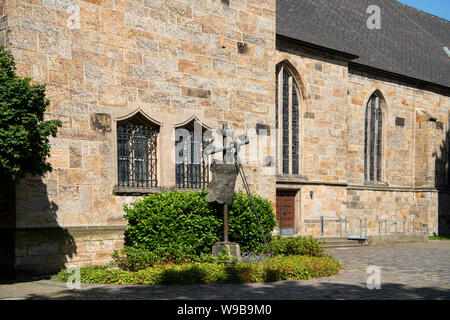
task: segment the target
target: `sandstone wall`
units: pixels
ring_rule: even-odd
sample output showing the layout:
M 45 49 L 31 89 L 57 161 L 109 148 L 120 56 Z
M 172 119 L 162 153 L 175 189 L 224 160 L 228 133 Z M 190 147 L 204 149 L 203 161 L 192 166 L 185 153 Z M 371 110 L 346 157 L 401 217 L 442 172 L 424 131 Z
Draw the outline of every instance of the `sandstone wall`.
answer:
M 301 197 L 301 211 L 297 222 L 305 234 L 320 236 L 320 216 L 324 217 L 324 236 L 340 235 L 341 219 L 347 218 L 354 229 L 359 233 L 359 219 L 368 219 L 368 234 L 378 234 L 378 221 L 388 220 L 388 231 L 394 232 L 396 222 L 398 232 L 403 231 L 403 221 L 407 233 L 419 232 L 420 226 L 429 233 L 438 231 L 438 211 L 442 222 L 446 221 L 449 209 L 444 193 L 438 196 L 437 188 L 443 172 L 440 168 L 445 162 L 442 150 L 447 145 L 446 136 L 448 129 L 449 96 L 440 92 L 416 88 L 410 84 L 363 72 L 350 68 L 345 58 L 323 54 L 279 39 L 274 57 L 276 63 L 286 61 L 296 69 L 299 75 L 297 81 L 303 96 L 300 108 L 302 128 L 300 142 L 302 153 L 301 171 L 298 178 L 278 178 L 277 187 L 299 190 Z M 365 108 L 370 95 L 377 90 L 382 93 L 385 102 L 383 124 L 383 143 L 382 184 L 369 186 L 364 180 L 364 144 Z M 438 202 L 442 205 L 438 210 Z
M 227 122 L 230 129 L 255 130 L 257 124 L 272 126 L 274 95 L 274 66 L 271 55 L 275 47 L 275 0 L 109 0 L 93 1 L 49 0 L 5 0 L 0 27 L 0 42 L 11 50 L 17 62 L 17 71 L 20 76 L 33 78 L 33 82 L 46 84 L 51 104 L 46 114 L 46 119 L 59 119 L 64 123 L 56 138 L 51 139 L 52 148 L 50 161 L 54 170 L 43 178 L 28 177 L 17 186 L 16 211 L 17 229 L 125 226 L 122 205 L 139 199 L 139 195 L 113 192 L 117 182 L 116 121 L 138 109 L 162 125 L 158 140 L 158 179 L 160 188 L 172 188 L 175 184 L 174 145 L 174 128 L 190 119 L 196 119 L 209 128 L 220 129 L 223 122 Z M 274 201 L 275 197 L 274 181 L 268 177 L 271 168 L 261 169 L 256 161 L 247 165 L 251 189 Z M 75 239 L 79 257 L 87 245 Z M 85 261 L 104 262 L 104 257 L 92 255 Z M 20 259 L 19 264 L 27 264 L 25 257 Z
M 54 203 L 54 222 L 61 226 L 124 225 L 122 205 L 137 198 L 115 195 L 112 190 L 117 183 L 116 134 L 115 120 L 139 109 L 162 124 L 159 140 L 159 179 L 161 187 L 172 188 L 175 183 L 173 156 L 174 126 L 194 116 L 211 128 L 219 128 L 224 120 L 231 129 L 255 129 L 257 123 L 271 125 L 273 98 L 274 67 L 270 57 L 275 45 L 275 1 L 166 0 L 138 1 L 77 1 L 53 0 L 33 1 L 9 0 L 4 3 L 8 29 L 7 45 L 16 57 L 18 72 L 21 76 L 31 77 L 35 82 L 47 84 L 47 95 L 51 102 L 46 119 L 59 119 L 64 123 L 56 139 L 52 139 L 52 155 L 50 159 L 54 170 L 43 179 L 44 190 L 36 191 L 30 186 L 41 183 L 33 178 L 23 181 L 18 187 L 17 227 L 45 227 L 50 225 L 47 203 Z M 264 174 L 252 173 L 250 178 L 254 191 L 259 191 L 259 185 L 270 185 L 270 181 L 262 182 Z M 273 193 L 266 188 L 262 192 L 265 196 L 274 199 Z M 79 9 L 79 26 L 75 14 Z
M 302 98 L 300 104 L 300 112 L 301 116 L 300 125 L 300 148 L 301 156 L 300 171 L 308 180 L 328 182 L 346 182 L 347 132 L 347 66 L 346 62 L 306 52 L 294 45 L 286 43 L 279 43 L 278 49 L 274 54 L 274 60 L 276 64 L 287 60 L 298 72 L 297 82 L 302 92 Z
M 123 247 L 123 234 L 124 228 L 120 227 L 77 227 L 75 228 L 32 228 L 20 229 L 15 231 L 15 274 L 19 277 L 24 276 L 56 273 L 66 266 L 75 265 L 82 267 L 94 264 L 103 265 L 110 261 L 112 252 Z
M 108 250 L 121 247 L 120 230 L 110 236 L 77 236 L 76 228 L 96 227 L 106 229 L 125 226 L 122 206 L 140 198 L 137 193 L 117 192 L 117 121 L 139 110 L 161 125 L 158 141 L 158 182 L 162 190 L 175 186 L 174 146 L 174 129 L 192 119 L 200 121 L 205 127 L 219 129 L 224 121 L 232 129 L 254 133 L 257 127 L 266 127 L 271 134 L 267 137 L 252 135 L 250 143 L 242 152 L 251 189 L 274 203 L 277 188 L 300 190 L 296 199 L 296 233 L 320 235 L 319 217 L 326 217 L 325 235 L 335 235 L 342 226 L 341 220 L 346 217 L 358 226 L 360 217 L 401 221 L 412 231 L 422 222 L 432 232 L 439 228 L 436 215 L 448 217 L 447 192 L 436 193 L 436 159 L 442 158 L 441 146 L 449 143 L 445 138 L 450 100 L 448 95 L 416 88 L 409 84 L 350 69 L 346 58 L 305 49 L 291 43 L 275 42 L 276 0 L 5 0 L 0 7 L 0 44 L 6 45 L 15 56 L 18 74 L 47 85 L 47 95 L 51 102 L 45 118 L 62 120 L 63 126 L 52 142 L 51 162 L 54 170 L 43 178 L 28 177 L 18 184 L 16 190 L 16 228 L 21 229 L 52 228 L 68 238 L 55 247 L 53 238 L 41 241 L 44 251 L 35 250 L 22 233 L 21 248 L 17 247 L 18 264 L 36 270 L 47 261 L 46 255 L 64 255 L 64 264 L 70 261 L 82 264 L 106 262 Z M 300 175 L 296 177 L 277 177 L 274 166 L 275 66 L 285 60 L 297 70 L 296 79 L 301 91 L 300 114 Z M 364 119 L 367 100 L 375 90 L 381 91 L 386 103 L 383 131 L 383 186 L 367 186 L 364 181 Z M 370 233 L 377 233 L 377 223 L 369 222 Z M 64 250 L 64 242 L 72 249 L 72 259 Z

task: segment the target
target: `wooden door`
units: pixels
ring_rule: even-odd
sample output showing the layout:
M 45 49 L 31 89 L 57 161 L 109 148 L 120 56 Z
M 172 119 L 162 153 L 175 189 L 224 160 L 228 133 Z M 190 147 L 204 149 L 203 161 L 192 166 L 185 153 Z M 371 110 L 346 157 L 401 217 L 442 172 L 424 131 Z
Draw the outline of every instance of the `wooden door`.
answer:
M 280 230 L 280 234 L 285 235 L 293 235 L 295 226 L 295 199 L 296 191 L 277 191 L 276 208 L 276 212 L 278 225 Z

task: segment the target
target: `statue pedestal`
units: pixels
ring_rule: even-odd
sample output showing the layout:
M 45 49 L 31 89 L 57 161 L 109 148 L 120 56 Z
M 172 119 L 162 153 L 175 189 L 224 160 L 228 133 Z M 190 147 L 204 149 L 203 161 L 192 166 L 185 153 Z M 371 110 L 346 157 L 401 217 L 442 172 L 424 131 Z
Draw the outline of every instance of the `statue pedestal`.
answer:
M 228 242 L 217 242 L 213 245 L 212 250 L 212 255 L 214 256 L 218 256 L 221 251 L 226 250 L 232 256 L 238 258 L 240 257 L 240 247 L 238 243 Z

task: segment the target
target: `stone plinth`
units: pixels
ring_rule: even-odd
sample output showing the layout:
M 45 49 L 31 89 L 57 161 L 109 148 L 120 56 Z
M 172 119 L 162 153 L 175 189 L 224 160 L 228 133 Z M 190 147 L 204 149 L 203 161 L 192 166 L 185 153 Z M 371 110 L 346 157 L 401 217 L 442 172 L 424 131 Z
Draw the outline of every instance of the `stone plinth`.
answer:
M 231 242 L 216 242 L 213 246 L 212 251 L 212 255 L 214 256 L 218 256 L 220 252 L 224 251 L 222 250 L 227 250 L 231 256 L 236 257 L 240 257 L 240 248 L 239 244 Z

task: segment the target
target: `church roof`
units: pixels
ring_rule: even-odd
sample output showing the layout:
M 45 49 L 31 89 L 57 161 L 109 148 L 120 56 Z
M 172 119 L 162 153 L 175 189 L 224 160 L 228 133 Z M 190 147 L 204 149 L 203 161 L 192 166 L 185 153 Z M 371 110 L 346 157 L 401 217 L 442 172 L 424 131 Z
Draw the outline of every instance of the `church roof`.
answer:
M 450 54 L 444 51 L 443 47 L 450 47 L 450 22 L 446 20 L 411 7 L 394 0 L 277 0 L 277 35 L 358 56 L 350 62 L 369 67 L 432 83 L 446 87 L 450 87 Z M 367 26 L 367 20 L 372 15 L 366 12 L 370 5 L 377 5 L 381 10 L 381 29 L 370 30 Z

